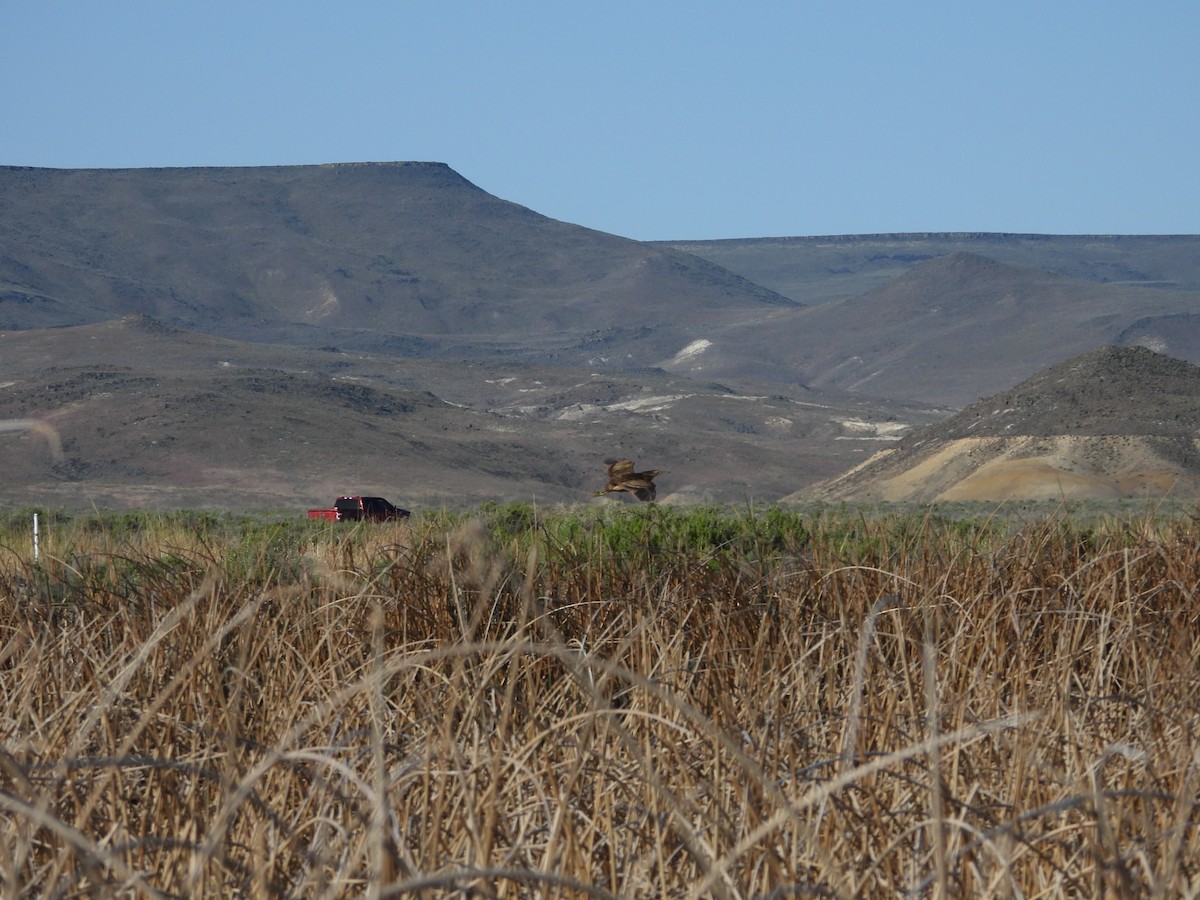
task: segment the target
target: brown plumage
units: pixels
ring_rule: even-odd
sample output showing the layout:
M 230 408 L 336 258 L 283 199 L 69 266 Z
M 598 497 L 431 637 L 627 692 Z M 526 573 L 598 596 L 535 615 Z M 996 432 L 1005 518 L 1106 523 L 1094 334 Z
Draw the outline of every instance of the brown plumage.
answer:
M 649 470 L 641 472 L 634 472 L 634 464 L 631 460 L 623 459 L 619 460 L 607 459 L 605 463 L 610 482 L 601 490 L 596 492 L 593 496 L 600 496 L 606 493 L 623 491 L 633 494 L 639 501 L 654 501 L 656 494 L 656 489 L 653 479 L 660 474 L 660 470 Z

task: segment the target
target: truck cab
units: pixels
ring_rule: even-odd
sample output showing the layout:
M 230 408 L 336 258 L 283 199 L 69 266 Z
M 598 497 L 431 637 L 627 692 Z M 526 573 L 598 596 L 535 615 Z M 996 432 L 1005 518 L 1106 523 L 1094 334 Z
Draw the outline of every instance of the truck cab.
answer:
M 395 506 L 385 499 L 380 497 L 340 497 L 335 503 L 334 507 L 339 521 L 358 521 L 362 520 L 376 522 L 409 517 L 411 512 Z

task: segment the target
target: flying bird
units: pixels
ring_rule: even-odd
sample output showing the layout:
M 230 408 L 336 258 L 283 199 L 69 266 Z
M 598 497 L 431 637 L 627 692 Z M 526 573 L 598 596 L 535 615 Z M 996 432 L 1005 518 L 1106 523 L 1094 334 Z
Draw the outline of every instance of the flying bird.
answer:
M 595 492 L 593 496 L 599 496 L 611 492 L 627 492 L 632 494 L 640 501 L 654 501 L 656 494 L 656 488 L 653 479 L 660 474 L 660 470 L 649 470 L 641 472 L 634 472 L 634 463 L 627 459 L 606 459 L 605 464 L 610 482 L 601 490 Z

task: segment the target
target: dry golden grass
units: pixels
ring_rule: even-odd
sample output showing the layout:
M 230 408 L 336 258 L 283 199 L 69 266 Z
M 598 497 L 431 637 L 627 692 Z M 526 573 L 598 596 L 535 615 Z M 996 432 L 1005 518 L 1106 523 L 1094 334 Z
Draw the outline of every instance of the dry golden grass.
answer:
M 14 536 L 0 550 L 0 888 L 5 896 L 418 896 L 557 897 L 1195 896 L 1200 889 L 1199 784 L 1200 530 L 1187 518 L 1160 524 L 1149 519 L 1082 528 L 1054 518 L 1015 529 L 962 528 L 946 522 L 814 524 L 805 541 L 753 551 L 657 545 L 657 552 L 616 552 L 586 531 L 570 542 L 544 524 L 524 532 L 439 520 L 356 529 L 314 528 L 290 550 L 197 528 L 162 526 L 122 534 L 47 527 L 39 565 Z

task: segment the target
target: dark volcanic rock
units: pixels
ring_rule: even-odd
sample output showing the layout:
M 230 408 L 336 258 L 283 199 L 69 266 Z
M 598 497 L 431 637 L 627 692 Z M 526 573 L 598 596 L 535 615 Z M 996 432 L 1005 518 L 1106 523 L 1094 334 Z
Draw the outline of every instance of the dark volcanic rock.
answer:
M 1050 367 L 1006 391 L 996 394 L 968 407 L 945 422 L 924 430 L 921 437 L 945 439 L 988 436 L 1129 435 L 1195 436 L 1200 428 L 1200 367 L 1141 347 L 1106 346 Z

